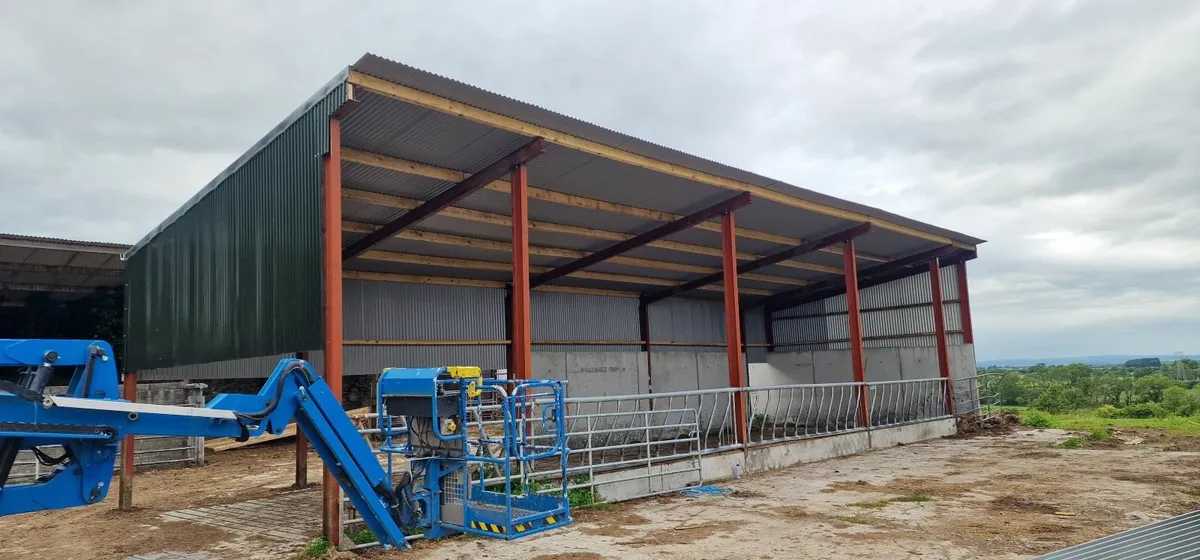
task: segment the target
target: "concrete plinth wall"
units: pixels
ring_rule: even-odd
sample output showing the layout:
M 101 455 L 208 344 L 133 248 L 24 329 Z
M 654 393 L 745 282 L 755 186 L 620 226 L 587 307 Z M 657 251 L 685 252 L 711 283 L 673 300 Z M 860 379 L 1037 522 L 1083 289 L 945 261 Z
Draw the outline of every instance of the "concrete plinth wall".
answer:
M 908 425 L 786 442 L 755 446 L 746 449 L 706 455 L 685 460 L 605 473 L 595 476 L 596 489 L 604 501 L 613 502 L 637 498 L 650 494 L 678 490 L 692 485 L 705 484 L 732 478 L 737 470 L 749 474 L 777 469 L 952 435 L 956 432 L 956 424 L 952 418 Z

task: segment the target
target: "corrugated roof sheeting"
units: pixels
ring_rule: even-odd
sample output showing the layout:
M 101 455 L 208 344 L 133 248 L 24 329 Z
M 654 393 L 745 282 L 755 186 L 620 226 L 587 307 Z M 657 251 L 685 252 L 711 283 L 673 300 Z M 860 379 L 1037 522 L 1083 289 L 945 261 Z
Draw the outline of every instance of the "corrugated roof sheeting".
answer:
M 371 224 L 382 224 L 392 220 L 403 214 L 407 210 L 372 204 L 357 200 L 343 198 L 343 220 Z M 353 234 L 359 236 L 364 234 Z
M 123 285 L 124 281 L 122 270 L 124 264 L 120 259 L 120 253 L 127 245 L 75 241 L 50 238 L 0 234 L 0 282 L 69 288 L 115 288 Z M 4 299 L 20 299 L 28 296 L 30 292 L 5 292 Z M 69 294 L 57 293 L 55 298 L 68 299 L 85 296 L 86 292 Z
M 614 341 L 639 341 L 638 299 L 595 295 L 534 291 L 531 295 L 531 320 L 533 340 Z M 588 350 L 569 350 L 559 347 L 558 351 L 592 351 Z M 594 347 L 593 350 L 604 350 L 608 347 Z
M 648 308 L 651 340 L 662 342 L 725 342 L 724 310 L 723 302 L 673 298 L 651 304 Z
M 496 129 L 464 119 L 398 102 L 369 92 L 355 93 L 359 96 L 358 106 L 344 121 L 343 144 L 348 147 L 469 172 L 475 172 L 526 142 L 528 138 Z
M 959 239 L 966 243 L 977 244 L 982 240 L 919 222 L 881 210 L 842 200 L 810 190 L 794 186 L 612 131 L 601 127 L 428 72 L 424 71 L 368 53 L 353 65 L 353 70 L 499 114 L 668 163 L 760 186 L 830 206 L 877 217 L 903 225 Z
M 126 367 L 137 370 L 276 354 L 319 346 L 321 318 L 321 230 L 320 207 L 321 170 L 318 155 L 328 150 L 328 117 L 347 100 L 346 84 L 337 82 L 330 91 L 233 169 L 227 171 L 223 179 L 206 189 L 186 212 L 180 213 L 130 256 L 127 269 Z
M 343 187 L 422 200 L 429 200 L 455 183 L 412 174 L 406 174 L 382 168 L 350 162 L 343 162 Z

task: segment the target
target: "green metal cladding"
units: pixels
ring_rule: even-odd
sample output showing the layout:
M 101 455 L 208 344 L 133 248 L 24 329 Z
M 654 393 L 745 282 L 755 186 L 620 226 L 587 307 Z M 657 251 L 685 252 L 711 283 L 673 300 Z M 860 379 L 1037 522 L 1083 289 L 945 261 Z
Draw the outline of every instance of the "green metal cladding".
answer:
M 126 267 L 127 281 L 125 371 L 133 371 L 268 355 L 319 348 L 321 339 L 321 154 L 328 151 L 328 119 L 346 100 L 347 88 L 343 80 L 336 80 L 248 153 L 234 168 L 154 234 L 133 248 Z

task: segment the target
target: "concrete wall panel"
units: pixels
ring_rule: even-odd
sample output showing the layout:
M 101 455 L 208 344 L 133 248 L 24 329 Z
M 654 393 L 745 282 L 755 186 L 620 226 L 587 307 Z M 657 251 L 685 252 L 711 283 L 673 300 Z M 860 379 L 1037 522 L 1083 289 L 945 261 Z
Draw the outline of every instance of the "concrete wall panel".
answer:
M 652 370 L 652 378 L 653 392 L 658 393 L 695 390 L 699 388 L 697 370 L 697 354 L 684 352 L 652 352 L 650 357 Z
M 641 383 L 639 382 L 638 353 L 634 352 L 565 352 L 565 368 L 569 397 L 587 397 L 637 394 Z

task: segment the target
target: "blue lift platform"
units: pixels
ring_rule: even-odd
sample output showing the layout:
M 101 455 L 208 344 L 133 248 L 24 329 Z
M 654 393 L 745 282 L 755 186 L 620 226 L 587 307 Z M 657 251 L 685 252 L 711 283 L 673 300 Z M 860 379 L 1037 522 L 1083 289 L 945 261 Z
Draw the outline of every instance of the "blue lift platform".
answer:
M 0 370 L 16 369 L 16 381 L 0 378 L 0 516 L 94 504 L 103 500 L 109 491 L 120 441 L 126 434 L 248 438 L 266 433 L 279 434 L 294 420 L 384 548 L 407 548 L 405 533 L 420 529 L 433 538 L 468 532 L 508 540 L 570 523 L 570 511 L 566 494 L 565 381 L 503 382 L 483 379 L 478 368 L 454 367 L 386 370 L 380 378 L 379 407 L 387 468 L 360 434 L 332 391 L 305 360 L 281 359 L 258 394 L 222 394 L 201 409 L 136 403 L 118 399 L 118 371 L 112 349 L 106 342 L 79 340 L 0 340 Z M 539 495 L 526 480 L 514 487 L 514 471 L 523 473 L 522 464 L 560 457 L 563 490 Z M 29 484 L 7 484 L 9 474 L 20 451 L 28 451 L 52 470 Z M 499 420 L 492 436 L 481 423 L 468 423 L 468 410 L 484 411 L 484 397 Z M 65 371 L 72 375 L 65 395 L 43 394 L 52 374 Z

